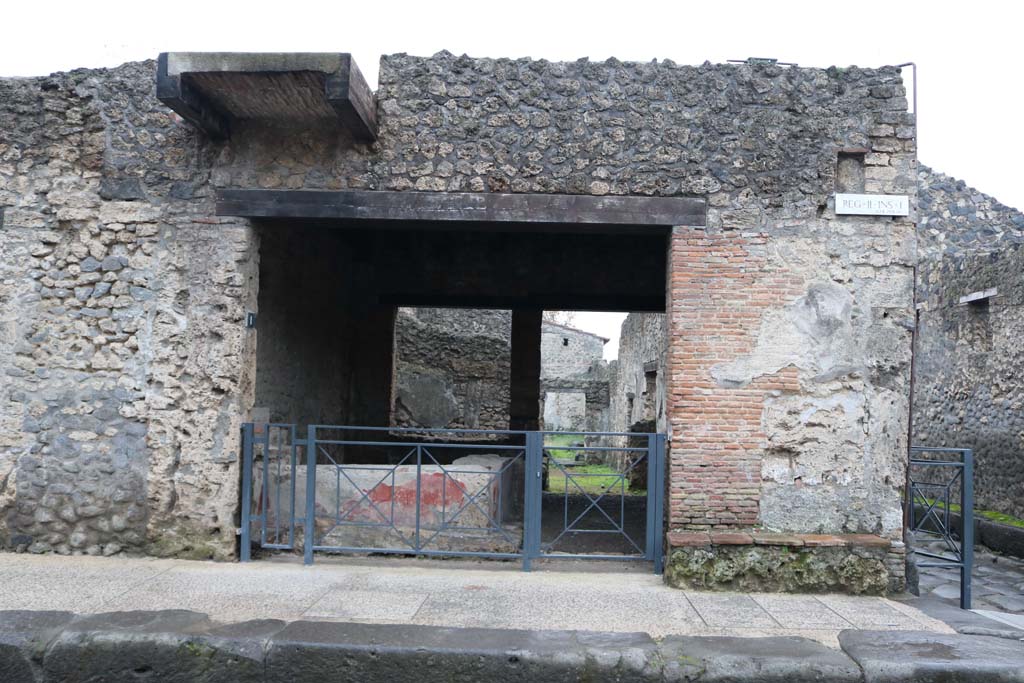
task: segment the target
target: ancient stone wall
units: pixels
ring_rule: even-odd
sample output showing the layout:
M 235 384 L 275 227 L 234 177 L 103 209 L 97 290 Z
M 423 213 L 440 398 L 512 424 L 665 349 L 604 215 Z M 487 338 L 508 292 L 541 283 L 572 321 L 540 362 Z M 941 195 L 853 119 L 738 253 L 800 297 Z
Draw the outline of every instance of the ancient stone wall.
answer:
M 393 423 L 398 426 L 410 426 L 505 430 L 509 428 L 511 311 L 494 310 L 419 308 L 402 308 L 396 319 L 395 350 L 395 373 Z
M 618 358 L 610 390 L 610 431 L 618 432 L 639 431 L 655 431 L 664 432 L 666 428 L 666 387 L 665 366 L 667 346 L 666 317 L 662 314 L 633 314 L 627 316 L 621 327 Z M 625 445 L 625 439 L 620 439 L 620 445 Z
M 1024 215 L 953 179 L 922 167 L 920 173 L 922 215 L 919 224 L 921 259 L 917 272 L 918 328 L 916 339 L 913 432 L 915 445 L 973 448 L 975 460 L 975 493 L 977 507 L 1024 518 L 1024 348 L 1020 343 L 1024 330 Z M 995 288 L 993 296 L 970 303 L 961 303 L 961 297 Z
M 541 348 L 542 366 L 541 379 L 568 378 L 587 373 L 592 364 L 602 360 L 604 345 L 608 340 L 596 335 L 570 327 L 545 321 L 542 326 Z
M 544 429 L 558 431 L 607 431 L 608 421 L 610 368 L 602 356 L 607 339 L 594 334 L 564 325 L 545 321 L 542 326 L 541 347 L 541 392 Z
M 258 234 L 244 221 L 214 219 L 213 188 L 339 188 L 703 196 L 709 203 L 707 228 L 676 226 L 669 243 L 667 409 L 671 445 L 671 525 L 697 528 L 760 523 L 786 531 L 867 531 L 898 536 L 905 445 L 914 250 L 913 221 L 835 216 L 831 203 L 839 151 L 852 151 L 864 191 L 914 194 L 914 131 L 898 69 L 793 69 L 765 66 L 473 59 L 443 53 L 427 58 L 396 55 L 382 58 L 378 99 L 381 138 L 373 145 L 355 144 L 340 126 L 237 125 L 229 142 L 210 143 L 154 100 L 152 62 L 24 80 L 0 80 L 0 203 L 4 208 L 0 269 L 0 364 L 6 380 L 0 388 L 0 510 L 7 547 L 112 552 L 124 547 L 162 553 L 231 556 L 238 496 L 238 426 L 254 404 L 257 334 L 244 326 L 245 313 L 257 307 Z
M 238 479 L 237 434 L 253 398 L 255 337 L 244 326 L 245 311 L 256 309 L 257 238 L 243 221 L 216 219 L 207 182 L 218 151 L 154 99 L 154 63 L 140 63 L 109 70 L 81 70 L 41 78 L 0 80 L 0 302 L 0 541 L 5 548 L 112 554 L 124 549 L 151 553 L 223 558 L 234 554 Z

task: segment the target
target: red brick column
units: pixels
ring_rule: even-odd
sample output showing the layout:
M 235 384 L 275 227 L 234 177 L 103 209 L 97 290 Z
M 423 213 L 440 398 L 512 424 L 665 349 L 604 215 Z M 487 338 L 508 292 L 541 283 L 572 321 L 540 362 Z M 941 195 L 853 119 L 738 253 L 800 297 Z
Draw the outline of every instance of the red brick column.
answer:
M 772 375 L 759 377 L 742 386 L 720 386 L 710 373 L 713 367 L 735 359 L 754 350 L 763 314 L 794 299 L 803 291 L 803 280 L 766 261 L 767 235 L 712 234 L 692 228 L 675 228 L 670 242 L 667 311 L 669 316 L 668 383 L 668 415 L 672 433 L 669 463 L 669 505 L 670 527 L 696 529 L 754 525 L 758 518 L 763 441 L 761 421 L 764 398 L 772 390 L 799 391 L 796 369 L 790 366 Z

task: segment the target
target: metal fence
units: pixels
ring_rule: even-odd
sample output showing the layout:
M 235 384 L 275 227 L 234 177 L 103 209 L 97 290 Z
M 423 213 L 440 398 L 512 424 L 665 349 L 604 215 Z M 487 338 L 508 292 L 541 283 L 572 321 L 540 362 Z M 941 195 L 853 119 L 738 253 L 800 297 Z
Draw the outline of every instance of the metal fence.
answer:
M 961 579 L 961 609 L 971 609 L 971 574 L 973 563 L 974 529 L 973 508 L 973 455 L 971 449 L 911 447 L 909 486 L 908 523 L 910 531 L 941 539 L 945 547 L 945 553 L 935 553 L 915 548 L 915 554 L 927 559 L 917 562 L 917 567 L 935 567 L 959 570 Z M 954 510 L 958 504 L 959 514 Z
M 250 423 L 243 425 L 241 561 L 250 561 L 253 548 L 302 551 L 306 564 L 312 563 L 316 552 L 392 554 L 517 559 L 527 571 L 534 559 L 549 557 L 652 561 L 656 572 L 661 573 L 664 503 L 665 435 L 656 434 L 395 428 L 379 427 Z M 544 444 L 546 437 L 578 439 L 571 447 Z M 587 465 L 594 459 L 618 463 L 615 468 Z M 557 490 L 544 491 L 546 482 L 557 481 Z M 626 446 L 600 445 L 623 441 Z

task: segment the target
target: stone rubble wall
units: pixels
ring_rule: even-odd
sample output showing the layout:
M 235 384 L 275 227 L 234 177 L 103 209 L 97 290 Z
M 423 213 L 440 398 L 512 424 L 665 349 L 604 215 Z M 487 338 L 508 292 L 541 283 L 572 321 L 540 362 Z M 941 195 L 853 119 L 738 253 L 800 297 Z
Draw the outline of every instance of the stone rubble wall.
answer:
M 34 79 L 0 79 L 0 205 L 5 206 L 0 231 L 0 521 L 0 543 L 6 548 L 41 552 L 111 554 L 126 550 L 162 555 L 226 558 L 234 553 L 238 471 L 236 434 L 253 397 L 254 338 L 244 327 L 244 313 L 255 308 L 258 245 L 253 230 L 242 221 L 216 219 L 207 182 L 217 152 L 154 98 L 154 64 L 146 61 L 108 70 L 80 70 Z
M 916 340 L 913 433 L 915 446 L 973 448 L 975 463 L 974 489 L 977 507 L 1024 518 L 1024 351 L 1020 343 L 1024 330 L 1024 214 L 1006 206 L 956 180 L 921 167 L 921 205 L 929 209 L 919 224 L 921 252 L 917 283 L 918 331 Z M 985 303 L 961 304 L 960 297 L 994 287 L 998 292 Z
M 511 350 L 511 312 L 497 310 L 420 308 L 400 308 L 396 319 L 394 405 L 392 415 L 393 425 L 404 427 L 457 428 L 507 430 L 509 425 Z
M 0 268 L 0 534 L 6 547 L 59 552 L 136 550 L 158 554 L 232 557 L 238 492 L 238 427 L 254 404 L 257 333 L 244 328 L 245 312 L 257 310 L 259 235 L 245 221 L 214 218 L 214 187 L 622 194 L 707 197 L 708 227 L 676 226 L 668 249 L 667 420 L 671 435 L 671 526 L 697 528 L 762 523 L 781 530 L 899 533 L 906 424 L 914 251 L 913 220 L 835 216 L 831 203 L 839 150 L 864 148 L 863 191 L 915 194 L 914 128 L 898 69 L 790 69 L 772 66 L 481 59 L 441 53 L 428 57 L 383 56 L 377 96 L 381 138 L 373 145 L 354 144 L 345 130 L 253 123 L 236 127 L 229 142 L 211 144 L 155 100 L 153 62 L 32 79 L 0 79 L 0 205 L 4 206 Z

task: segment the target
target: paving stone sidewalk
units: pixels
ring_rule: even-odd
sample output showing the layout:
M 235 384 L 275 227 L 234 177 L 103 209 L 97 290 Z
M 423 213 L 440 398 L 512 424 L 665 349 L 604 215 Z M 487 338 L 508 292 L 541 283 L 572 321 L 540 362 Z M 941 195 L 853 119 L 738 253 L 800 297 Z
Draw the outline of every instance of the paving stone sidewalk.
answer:
M 187 609 L 205 613 L 218 622 L 231 622 L 252 619 L 307 620 L 537 630 L 641 632 L 656 638 L 673 635 L 732 636 L 802 636 L 836 648 L 840 631 L 851 629 L 953 632 L 950 627 L 911 606 L 886 598 L 853 596 L 716 593 L 682 591 L 665 586 L 659 576 L 615 567 L 612 571 L 581 570 L 520 572 L 509 565 L 483 562 L 363 559 L 323 560 L 308 568 L 292 558 L 238 564 L 169 560 L 0 554 L 0 610 L 61 610 L 81 614 L 129 610 Z
M 1024 615 L 1024 560 L 993 552 L 982 546 L 975 546 L 974 567 L 972 573 L 972 609 L 1009 613 L 1016 615 Z M 921 597 L 932 597 L 954 604 L 959 604 L 960 594 L 959 571 L 930 567 L 919 569 L 919 587 Z M 941 554 L 945 549 L 942 541 L 930 541 L 920 544 L 922 549 Z

